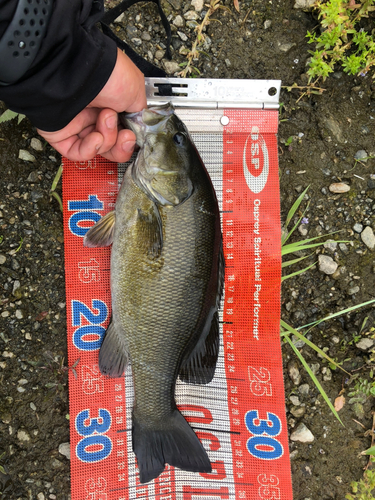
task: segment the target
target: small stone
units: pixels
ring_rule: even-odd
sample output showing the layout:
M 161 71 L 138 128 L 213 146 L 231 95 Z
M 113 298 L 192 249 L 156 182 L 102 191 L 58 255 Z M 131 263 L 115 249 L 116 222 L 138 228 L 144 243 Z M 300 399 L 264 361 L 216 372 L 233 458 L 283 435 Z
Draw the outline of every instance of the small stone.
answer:
M 286 53 L 290 51 L 290 49 L 296 45 L 295 43 L 284 43 L 279 45 L 279 50 L 282 52 Z
M 178 63 L 174 61 L 164 61 L 164 65 L 165 69 L 168 74 L 173 74 L 177 72 L 181 69 Z
M 15 356 L 14 353 L 7 351 L 3 351 L 2 356 L 5 358 L 13 358 Z
M 26 379 L 20 379 L 18 382 L 19 385 L 26 385 L 28 382 L 28 380 Z
M 337 248 L 338 243 L 335 241 L 331 239 L 328 239 L 324 244 L 324 248 L 330 250 L 331 252 L 335 252 Z
M 230 67 L 231 65 L 231 61 L 227 58 L 226 60 L 225 58 L 225 63 L 227 67 Z
M 308 234 L 308 230 L 305 224 L 303 224 L 298 227 L 298 229 L 299 233 L 303 236 L 306 236 Z
M 43 146 L 41 141 L 37 138 L 32 138 L 30 144 L 31 148 L 35 150 L 36 151 L 43 151 Z
M 6 261 L 6 256 L 2 254 L 0 254 L 0 265 L 3 265 Z
M 367 162 L 368 153 L 364 150 L 360 150 L 356 152 L 354 156 L 355 159 L 363 162 Z
M 264 23 L 264 29 L 269 29 L 271 27 L 272 23 L 272 21 L 270 20 L 266 20 Z
M 34 411 L 36 411 L 36 407 L 34 403 L 32 401 L 30 404 L 30 408 Z
M 350 190 L 350 186 L 348 184 L 341 182 L 339 183 L 334 183 L 329 186 L 329 190 L 333 193 L 335 193 L 339 194 L 347 192 Z
M 327 367 L 323 367 L 322 372 L 324 381 L 328 381 L 332 380 L 332 371 Z
M 374 233 L 371 227 L 367 226 L 362 232 L 361 234 L 361 238 L 363 242 L 370 250 L 374 250 L 375 248 L 375 238 Z
M 136 37 L 134 38 L 131 39 L 131 40 L 134 45 L 138 47 L 142 45 L 142 40 L 140 38 Z
M 36 160 L 36 158 L 30 153 L 26 150 L 20 149 L 19 152 L 18 158 L 24 161 L 35 162 Z
M 363 225 L 359 223 L 355 223 L 357 224 L 354 224 L 353 229 L 355 232 L 360 234 L 361 233 L 363 229 Z
M 4 311 L 1 313 L 1 317 L 6 318 L 10 316 L 10 312 L 8 311 Z
M 58 449 L 59 453 L 66 457 L 69 461 L 70 459 L 70 443 L 67 442 L 65 443 L 60 444 Z
M 306 409 L 304 406 L 301 406 L 297 407 L 293 407 L 290 409 L 290 413 L 296 418 L 300 418 L 301 417 L 305 414 Z
M 186 34 L 180 31 L 177 31 L 177 33 L 181 40 L 185 42 L 188 40 L 188 37 L 185 35 Z
M 296 0 L 295 3 L 294 8 L 297 9 L 307 9 L 312 8 L 312 7 L 315 2 L 315 0 Z
M 27 182 L 34 183 L 38 181 L 39 180 L 38 177 L 38 173 L 36 171 L 32 171 L 29 175 L 27 179 Z
M 359 342 L 355 344 L 357 348 L 363 351 L 367 351 L 372 348 L 375 342 L 373 339 L 367 338 L 362 338 Z
M 31 439 L 29 434 L 24 430 L 18 430 L 17 434 L 18 440 L 22 442 L 29 442 Z
M 306 382 L 305 384 L 301 384 L 298 388 L 298 392 L 303 396 L 307 396 L 309 394 L 310 388 L 308 384 Z
M 338 142 L 342 143 L 345 142 L 345 137 L 339 122 L 332 116 L 329 116 L 323 119 L 324 122 L 329 131 L 334 135 Z
M 131 38 L 135 37 L 138 33 L 137 27 L 129 25 L 131 26 L 127 26 L 126 30 L 129 37 L 130 38 Z
M 338 265 L 330 256 L 324 255 L 319 255 L 318 258 L 319 270 L 324 273 L 328 275 L 332 275 L 336 270 L 338 266 Z
M 354 286 L 348 289 L 348 293 L 349 295 L 353 295 L 359 292 L 360 291 L 360 287 L 356 285 L 357 286 Z
M 318 363 L 311 363 L 313 364 L 309 365 L 311 370 L 314 375 L 317 375 L 319 372 L 320 368 L 320 364 Z
M 192 0 L 191 3 L 195 10 L 199 12 L 202 11 L 204 4 L 204 0 Z
M 349 250 L 346 244 L 344 243 L 339 243 L 339 247 L 342 252 L 344 253 L 348 253 Z
M 24 315 L 22 311 L 23 310 L 17 309 L 15 314 L 17 319 L 23 319 L 24 317 Z
M 165 51 L 161 50 L 157 50 L 154 55 L 155 59 L 160 60 L 164 57 Z
M 195 11 L 188 11 L 184 14 L 184 18 L 189 21 L 195 21 L 199 19 L 199 14 Z
M 298 349 L 302 348 L 305 344 L 305 342 L 301 339 L 293 335 L 292 338 L 293 345 Z
M 297 364 L 294 360 L 293 360 L 289 362 L 288 367 L 288 372 L 289 376 L 295 385 L 299 385 L 301 381 L 301 377 Z
M 17 391 L 20 393 L 22 393 L 26 391 L 26 389 L 22 387 L 17 387 Z
M 26 333 L 25 335 L 25 339 L 28 340 L 32 340 L 32 338 L 30 334 L 31 333 Z
M 126 14 L 122 13 L 114 20 L 114 23 L 121 23 L 123 20 L 125 15 Z
M 143 34 L 142 32 L 141 39 L 144 41 L 150 41 L 151 39 L 151 35 L 149 33 L 145 32 Z
M 178 15 L 173 21 L 173 25 L 179 28 L 183 27 L 184 25 L 184 21 L 181 15 Z
M 303 443 L 312 443 L 314 440 L 314 436 L 311 432 L 305 425 L 305 424 L 301 423 L 293 433 L 291 434 L 290 439 L 293 441 L 297 441 Z
M 300 401 L 298 397 L 294 395 L 291 395 L 289 398 L 289 399 L 295 407 L 296 406 L 300 406 Z
M 37 499 L 38 500 L 45 500 L 45 497 L 43 493 L 41 491 L 39 494 L 38 492 Z
M 12 294 L 14 295 L 20 287 L 21 285 L 20 286 L 20 282 L 19 280 L 15 280 L 13 284 Z

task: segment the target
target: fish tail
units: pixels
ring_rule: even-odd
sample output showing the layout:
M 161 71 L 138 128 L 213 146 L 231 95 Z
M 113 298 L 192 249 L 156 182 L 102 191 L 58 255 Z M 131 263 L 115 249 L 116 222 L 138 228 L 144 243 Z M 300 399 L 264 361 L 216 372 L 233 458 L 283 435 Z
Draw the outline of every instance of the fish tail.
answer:
M 211 463 L 205 450 L 195 433 L 188 423 L 179 411 L 175 409 L 168 418 L 163 420 L 158 428 L 150 427 L 146 424 L 141 423 L 133 413 L 133 427 L 132 432 L 133 450 L 137 458 L 138 465 L 141 483 L 146 483 L 159 476 L 163 472 L 166 463 L 186 471 L 195 472 L 203 472 L 208 473 L 212 471 Z

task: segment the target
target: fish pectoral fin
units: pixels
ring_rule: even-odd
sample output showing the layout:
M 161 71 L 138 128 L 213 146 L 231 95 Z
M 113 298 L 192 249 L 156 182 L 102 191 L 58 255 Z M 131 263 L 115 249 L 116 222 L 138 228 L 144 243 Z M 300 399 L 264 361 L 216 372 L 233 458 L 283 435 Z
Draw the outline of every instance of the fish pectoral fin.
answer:
M 102 374 L 113 378 L 122 376 L 126 368 L 128 361 L 128 355 L 124 340 L 124 336 L 115 325 L 114 321 L 112 320 L 107 329 L 99 353 L 99 367 Z
M 163 234 L 161 217 L 157 207 L 154 202 L 150 202 L 149 210 L 146 210 L 138 208 L 138 216 L 137 225 L 140 229 L 139 233 L 142 235 L 141 240 L 146 245 L 146 250 L 151 258 L 158 258 L 161 253 L 163 245 Z
M 209 325 L 209 319 L 203 330 L 201 337 L 192 352 L 182 364 L 179 374 L 180 379 L 184 382 L 198 384 L 206 384 L 212 381 L 214 375 L 218 357 L 220 340 L 219 335 L 219 320 L 218 313 L 216 310 L 212 317 L 211 323 Z
M 163 472 L 166 463 L 186 471 L 194 472 L 209 473 L 213 470 L 206 451 L 195 433 L 183 416 L 176 408 L 170 415 L 165 417 L 159 425 L 154 425 L 151 423 L 141 423 L 133 410 L 133 425 L 132 432 L 133 450 L 137 458 L 138 466 L 140 474 L 140 483 L 146 483 L 157 477 Z
M 113 238 L 115 223 L 115 211 L 111 211 L 103 217 L 92 227 L 89 230 L 86 234 L 83 241 L 84 246 L 89 247 L 99 247 L 108 246 L 113 243 Z

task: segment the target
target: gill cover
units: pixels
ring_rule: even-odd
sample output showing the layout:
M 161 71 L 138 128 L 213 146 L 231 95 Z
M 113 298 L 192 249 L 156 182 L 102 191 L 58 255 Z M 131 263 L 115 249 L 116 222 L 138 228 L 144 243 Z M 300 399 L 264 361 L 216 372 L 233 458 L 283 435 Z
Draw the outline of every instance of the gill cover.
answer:
M 164 206 L 175 206 L 180 204 L 192 195 L 193 189 L 190 173 L 192 167 L 191 154 L 193 147 L 186 127 L 175 114 L 173 107 L 169 104 L 161 106 L 153 106 L 145 109 L 138 113 L 126 114 L 122 113 L 120 117 L 122 124 L 134 132 L 140 149 L 132 170 L 133 181 L 155 202 Z

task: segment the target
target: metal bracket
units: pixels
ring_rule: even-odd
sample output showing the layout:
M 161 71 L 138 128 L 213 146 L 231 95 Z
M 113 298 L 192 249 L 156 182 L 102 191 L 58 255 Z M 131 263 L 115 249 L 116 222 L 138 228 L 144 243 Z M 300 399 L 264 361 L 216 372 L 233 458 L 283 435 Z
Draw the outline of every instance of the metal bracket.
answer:
M 175 107 L 204 108 L 212 109 L 233 108 L 272 109 L 278 109 L 281 84 L 281 80 L 217 79 L 197 79 L 175 78 L 145 78 L 146 92 L 148 105 L 159 105 L 171 102 Z M 159 92 L 160 87 L 164 87 L 163 92 L 169 88 L 170 95 L 160 95 Z

